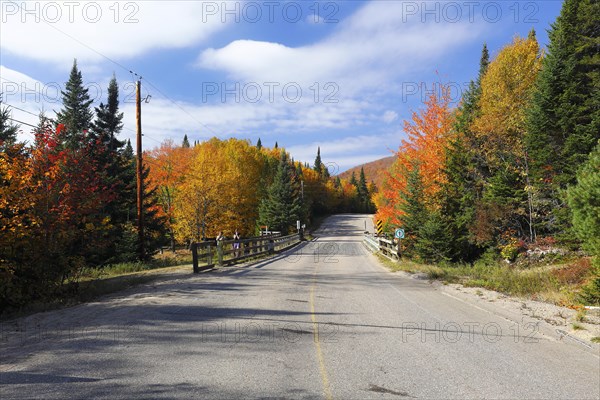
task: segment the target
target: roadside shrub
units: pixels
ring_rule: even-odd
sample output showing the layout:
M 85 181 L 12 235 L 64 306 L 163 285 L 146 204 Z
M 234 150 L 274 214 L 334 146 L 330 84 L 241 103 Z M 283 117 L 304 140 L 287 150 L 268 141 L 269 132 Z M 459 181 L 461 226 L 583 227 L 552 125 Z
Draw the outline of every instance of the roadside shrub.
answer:
M 588 258 L 583 258 L 578 260 L 574 263 L 559 269 L 553 270 L 551 273 L 560 283 L 565 284 L 579 284 L 583 283 L 590 274 L 592 267 L 591 260 Z
M 580 295 L 582 302 L 587 305 L 591 305 L 600 306 L 600 264 L 600 260 L 596 259 L 595 262 L 596 264 L 592 271 L 591 275 L 587 281 L 583 286 Z

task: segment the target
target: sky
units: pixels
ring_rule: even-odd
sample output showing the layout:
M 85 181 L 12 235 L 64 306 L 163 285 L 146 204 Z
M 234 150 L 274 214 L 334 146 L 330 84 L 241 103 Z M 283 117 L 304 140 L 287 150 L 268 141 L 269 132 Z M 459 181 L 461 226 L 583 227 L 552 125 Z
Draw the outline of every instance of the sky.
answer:
M 492 58 L 517 35 L 525 37 L 533 27 L 543 48 L 548 44 L 547 30 L 559 14 L 563 1 L 395 1 L 326 1 L 304 0 L 282 1 L 26 1 L 0 0 L 0 89 L 3 106 L 9 106 L 13 119 L 22 122 L 20 140 L 33 141 L 28 124 L 35 125 L 41 110 L 51 117 L 61 108 L 61 94 L 75 58 L 95 106 L 106 100 L 108 83 L 113 75 L 117 78 L 125 126 L 120 138 L 135 141 L 135 81 L 141 77 L 142 93 L 142 125 L 144 149 L 148 150 L 168 139 L 180 144 L 185 133 L 191 141 L 234 137 L 286 148 L 296 160 L 313 163 L 318 146 L 332 176 L 349 168 L 393 154 L 405 137 L 402 124 L 421 108 L 426 97 L 443 84 L 450 87 L 454 107 L 471 80 L 476 78 L 483 43 L 487 44 Z

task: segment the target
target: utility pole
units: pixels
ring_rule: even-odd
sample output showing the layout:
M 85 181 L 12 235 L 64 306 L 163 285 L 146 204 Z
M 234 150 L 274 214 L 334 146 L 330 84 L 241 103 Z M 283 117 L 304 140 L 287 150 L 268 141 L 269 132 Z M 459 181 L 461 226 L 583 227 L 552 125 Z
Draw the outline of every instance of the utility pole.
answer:
M 138 250 L 140 259 L 143 259 L 145 254 L 144 243 L 144 231 L 143 208 L 143 187 L 142 170 L 143 172 L 142 163 L 142 139 L 141 116 L 141 79 L 139 79 L 136 84 L 136 110 L 137 140 L 137 210 L 138 237 L 139 245 Z

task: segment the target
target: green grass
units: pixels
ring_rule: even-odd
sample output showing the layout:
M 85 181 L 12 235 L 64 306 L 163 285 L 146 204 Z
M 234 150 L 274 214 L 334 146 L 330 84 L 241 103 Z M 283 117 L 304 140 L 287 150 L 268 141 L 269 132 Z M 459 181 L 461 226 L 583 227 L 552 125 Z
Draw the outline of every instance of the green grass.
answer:
M 393 271 L 405 271 L 411 273 L 424 273 L 430 280 L 440 280 L 446 283 L 458 283 L 468 287 L 477 287 L 497 291 L 509 295 L 530 298 L 550 302 L 561 305 L 575 305 L 574 295 L 571 287 L 567 287 L 556 279 L 552 272 L 552 268 L 520 268 L 500 262 L 478 262 L 473 265 L 453 264 L 430 265 L 418 263 L 404 258 L 398 262 L 393 262 L 382 256 L 379 256 L 380 261 L 388 268 Z
M 585 330 L 585 328 L 581 325 L 577 323 L 573 323 L 572 326 L 573 330 Z
M 600 343 L 600 336 L 595 336 L 597 337 L 594 337 L 590 340 L 595 343 Z
M 176 253 L 169 252 L 161 255 L 156 255 L 152 260 L 143 262 L 141 261 L 129 262 L 109 265 L 99 268 L 85 268 L 82 272 L 79 278 L 80 281 L 87 281 L 96 279 L 114 277 L 139 272 L 184 265 L 191 265 L 192 261 L 191 251 L 180 251 Z
M 579 308 L 575 317 L 576 321 L 581 322 L 585 322 L 586 316 L 587 311 L 583 308 Z

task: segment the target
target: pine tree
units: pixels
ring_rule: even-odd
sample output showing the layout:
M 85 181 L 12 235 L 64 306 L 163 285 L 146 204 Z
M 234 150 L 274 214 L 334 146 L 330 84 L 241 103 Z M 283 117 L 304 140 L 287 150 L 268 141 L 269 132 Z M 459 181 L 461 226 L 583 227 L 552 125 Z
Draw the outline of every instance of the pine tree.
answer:
M 323 169 L 324 167 L 321 158 L 320 151 L 320 147 L 318 147 L 317 154 L 317 156 L 316 156 L 313 168 L 315 172 L 317 172 L 320 177 L 323 177 Z
M 105 206 L 104 211 L 110 216 L 111 226 L 110 236 L 115 238 L 112 246 L 108 248 L 105 256 L 108 262 L 119 262 L 132 261 L 126 255 L 132 251 L 125 251 L 124 246 L 131 241 L 130 236 L 135 213 L 136 192 L 135 167 L 133 161 L 133 150 L 128 140 L 129 150 L 125 146 L 125 142 L 117 138 L 123 127 L 123 113 L 119 111 L 119 94 L 117 80 L 113 75 L 108 87 L 107 103 L 101 103 L 96 109 L 96 118 L 92 125 L 94 156 L 102 170 L 103 182 L 104 186 L 111 189 L 115 195 L 112 201 Z
M 357 190 L 357 194 L 359 206 L 359 212 L 367 213 L 372 211 L 374 207 L 373 206 L 371 201 L 363 166 L 361 168 L 358 182 L 356 186 Z
M 17 141 L 17 133 L 20 127 L 20 126 L 12 123 L 11 119 L 11 114 L 8 108 L 3 108 L 0 101 L 0 151 L 5 151 L 15 145 Z
M 450 254 L 451 250 L 448 244 L 452 241 L 451 230 L 444 217 L 437 211 L 429 214 L 426 219 L 424 224 L 418 229 L 417 239 L 415 243 L 415 253 L 421 260 L 427 263 L 438 263 L 444 261 L 448 261 L 451 259 Z
M 550 42 L 536 84 L 531 106 L 528 111 L 526 143 L 531 161 L 531 174 L 533 178 L 533 185 L 539 193 L 541 207 L 539 229 L 546 234 L 558 233 L 565 230 L 569 223 L 568 213 L 565 208 L 564 189 L 575 182 L 577 169 L 582 165 L 600 137 L 600 74 L 598 70 L 600 55 L 598 48 L 600 37 L 597 15 L 600 15 L 600 2 L 593 0 L 565 0 L 559 16 L 549 31 Z
M 267 196 L 261 203 L 259 209 L 259 219 L 262 225 L 267 225 L 270 229 L 280 231 L 284 234 L 288 234 L 289 230 L 303 214 L 302 205 L 297 184 L 292 177 L 292 169 L 287 159 L 285 152 L 282 153 L 273 182 L 267 192 Z
M 590 156 L 588 160 L 577 173 L 577 184 L 569 187 L 567 191 L 567 195 L 568 203 L 572 211 L 572 215 L 573 229 L 579 238 L 583 241 L 585 249 L 595 256 L 600 257 L 600 141 Z
M 256 145 L 256 146 L 259 150 L 262 149 L 262 143 L 260 138 L 258 138 Z
M 440 192 L 442 210 L 442 214 L 449 222 L 454 237 L 447 244 L 453 248 L 449 253 L 459 260 L 470 261 L 477 255 L 478 250 L 471 239 L 470 229 L 475 217 L 475 201 L 481 197 L 484 185 L 484 179 L 488 174 L 485 162 L 478 151 L 479 147 L 479 142 L 471 130 L 471 126 L 476 117 L 480 114 L 479 101 L 481 94 L 481 82 L 490 64 L 488 46 L 484 44 L 482 49 L 477 80 L 471 81 L 468 90 L 463 94 L 462 101 L 457 112 L 454 137 L 450 140 L 446 153 L 446 160 L 444 171 L 446 182 Z
M 109 150 L 114 151 L 121 149 L 124 144 L 116 138 L 123 128 L 122 118 L 123 120 L 123 113 L 119 111 L 118 86 L 116 78 L 114 74 L 108 86 L 108 96 L 106 105 L 101 102 L 99 106 L 95 108 L 96 118 L 92 125 L 92 130 L 95 135 L 105 137 L 102 141 L 105 146 L 109 148 Z
M 274 148 L 277 149 L 278 149 L 278 143 L 276 140 Z
M 123 151 L 123 155 L 126 159 L 131 160 L 133 160 L 134 154 L 133 148 L 130 140 L 128 139 L 126 143 L 125 148 Z
M 401 242 L 404 247 L 403 251 L 410 256 L 415 255 L 415 247 L 416 243 L 419 239 L 419 230 L 424 225 L 428 218 L 428 214 L 425 200 L 424 185 L 420 173 L 420 168 L 419 164 L 414 164 L 411 170 L 406 172 L 408 175 L 406 190 L 400 194 L 401 200 L 399 204 L 399 211 L 402 227 L 405 231 L 406 238 Z
M 349 182 L 356 187 L 358 186 L 358 182 L 356 178 L 355 172 L 353 171 Z
M 159 207 L 156 193 L 157 189 L 149 189 L 149 175 L 150 171 L 147 165 L 144 165 L 142 176 L 144 188 L 143 200 L 144 236 L 144 247 L 145 253 L 142 257 L 148 261 L 160 246 L 168 244 L 167 235 L 166 220 L 158 214 Z
M 184 148 L 190 148 L 190 145 L 187 134 L 185 134 L 183 139 L 182 146 Z
M 338 176 L 337 175 L 334 181 L 334 187 L 337 189 L 341 189 L 342 186 L 340 177 Z
M 92 122 L 93 114 L 90 108 L 92 101 L 89 96 L 88 89 L 84 87 L 81 73 L 77 67 L 77 62 L 75 59 L 69 78 L 66 84 L 65 91 L 61 91 L 63 107 L 57 114 L 57 123 L 61 123 L 65 125 L 66 130 L 65 137 L 65 146 L 72 148 L 77 148 L 81 146 L 86 136 L 84 132 L 90 129 Z
M 600 305 L 600 205 L 599 201 L 600 197 L 600 140 L 595 149 L 590 155 L 588 160 L 577 173 L 577 184 L 568 188 L 567 193 L 568 204 L 572 211 L 572 219 L 573 229 L 578 237 L 583 243 L 585 249 L 593 256 L 594 268 L 588 281 L 582 289 L 581 298 L 586 304 Z

